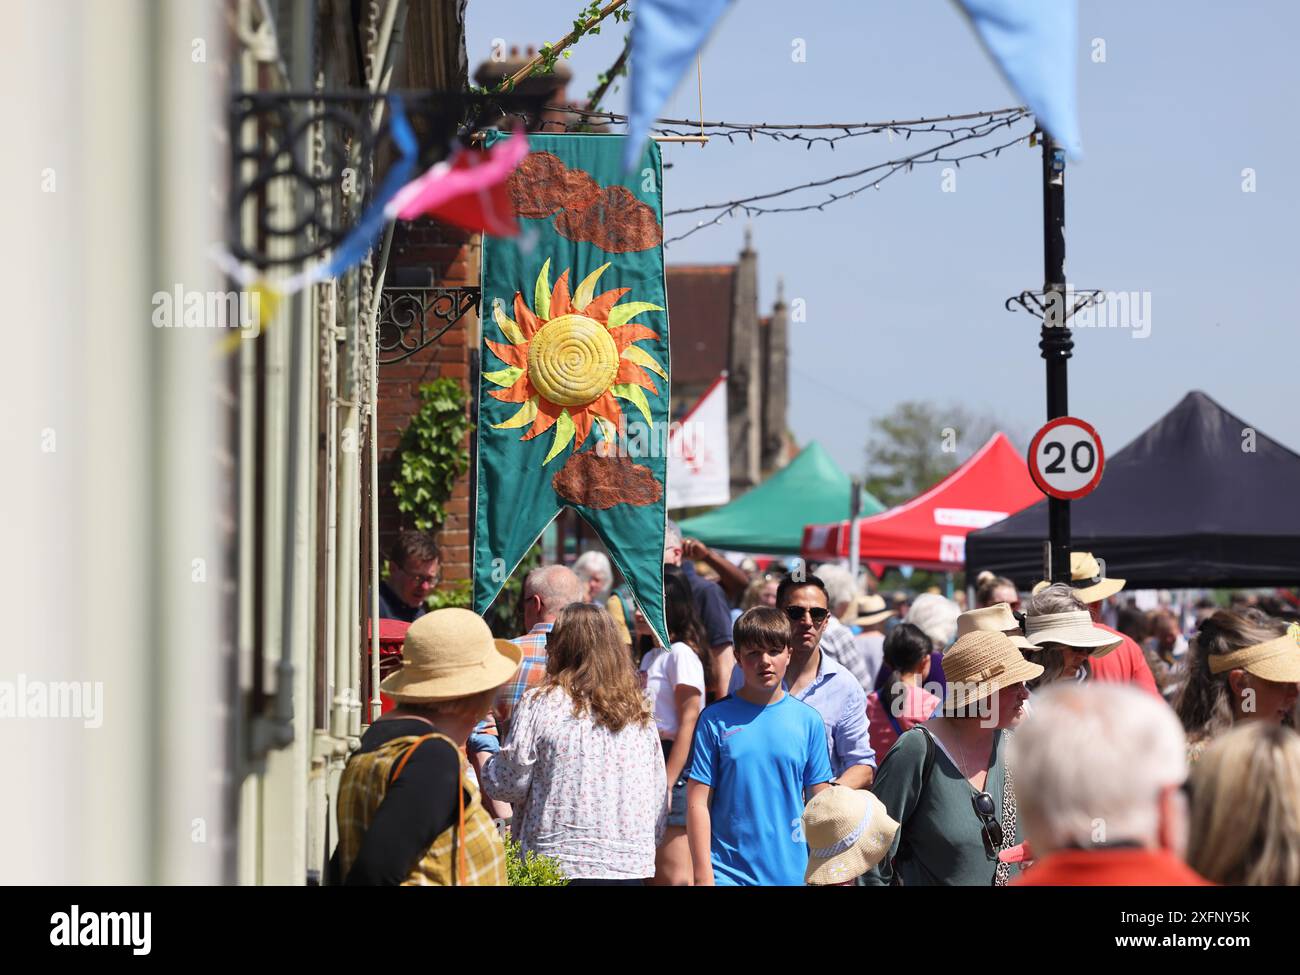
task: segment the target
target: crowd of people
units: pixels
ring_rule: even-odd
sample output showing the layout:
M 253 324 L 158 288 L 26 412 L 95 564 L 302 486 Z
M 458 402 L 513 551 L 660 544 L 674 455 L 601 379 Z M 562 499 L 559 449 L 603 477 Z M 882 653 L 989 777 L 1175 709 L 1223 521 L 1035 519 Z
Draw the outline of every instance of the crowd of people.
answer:
M 1070 583 L 1040 583 L 1023 594 L 1012 581 L 984 573 L 972 584 L 974 606 L 932 591 L 913 596 L 867 592 L 845 567 L 735 565 L 668 524 L 664 556 L 665 633 L 657 635 L 600 551 L 528 572 L 520 596 L 518 637 L 495 640 L 483 619 L 464 609 L 421 610 L 439 566 L 433 541 L 405 532 L 392 554 L 383 610 L 409 622 L 401 667 L 381 684 L 396 706 L 369 726 L 341 781 L 335 879 L 350 884 L 504 884 L 503 822 L 523 851 L 550 857 L 573 885 L 1300 885 L 1300 737 L 1294 729 L 1300 676 L 1300 624 L 1288 607 L 1243 596 L 1230 606 L 1161 604 L 1144 612 L 1117 600 L 1125 587 L 1090 553 L 1073 553 Z

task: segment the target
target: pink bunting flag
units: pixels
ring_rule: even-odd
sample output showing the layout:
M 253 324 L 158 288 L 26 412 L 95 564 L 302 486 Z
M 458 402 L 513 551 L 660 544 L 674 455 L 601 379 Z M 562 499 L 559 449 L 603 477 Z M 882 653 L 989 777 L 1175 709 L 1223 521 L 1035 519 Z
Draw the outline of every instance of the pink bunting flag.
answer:
M 482 231 L 499 237 L 510 237 L 518 234 L 518 227 L 506 188 L 506 180 L 529 152 L 528 136 L 521 130 L 516 130 L 512 137 L 487 151 L 468 149 L 459 150 L 451 159 L 437 164 L 397 192 L 388 208 L 389 215 L 405 220 L 428 216 L 466 229 Z

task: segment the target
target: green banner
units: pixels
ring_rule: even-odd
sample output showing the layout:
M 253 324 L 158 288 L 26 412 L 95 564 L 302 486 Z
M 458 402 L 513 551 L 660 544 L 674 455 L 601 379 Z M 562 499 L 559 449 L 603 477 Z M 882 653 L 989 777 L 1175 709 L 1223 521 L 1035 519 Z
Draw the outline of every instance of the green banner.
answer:
M 483 614 L 522 558 L 565 505 L 578 512 L 601 538 L 653 629 L 664 639 L 663 570 L 669 355 L 663 251 L 660 152 L 650 140 L 638 168 L 625 178 L 621 166 L 623 136 L 532 134 L 529 154 L 509 180 L 508 191 L 522 230 L 518 238 L 483 237 L 481 318 L 483 327 L 477 425 L 477 489 L 474 544 L 474 607 Z M 488 146 L 506 136 L 492 132 Z

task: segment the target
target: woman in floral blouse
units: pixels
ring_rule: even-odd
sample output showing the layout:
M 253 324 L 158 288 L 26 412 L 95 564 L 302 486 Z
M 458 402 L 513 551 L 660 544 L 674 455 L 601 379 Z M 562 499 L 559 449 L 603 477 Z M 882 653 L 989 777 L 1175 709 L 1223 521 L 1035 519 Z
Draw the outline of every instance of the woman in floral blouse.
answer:
M 561 611 L 547 644 L 547 673 L 540 687 L 526 693 L 516 708 L 507 742 L 484 768 L 483 783 L 492 796 L 514 804 L 513 835 L 523 848 L 554 858 L 574 884 L 638 884 L 655 875 L 655 850 L 664 830 L 667 812 L 667 786 L 663 754 L 653 715 L 629 656 L 605 610 L 595 606 L 574 604 Z

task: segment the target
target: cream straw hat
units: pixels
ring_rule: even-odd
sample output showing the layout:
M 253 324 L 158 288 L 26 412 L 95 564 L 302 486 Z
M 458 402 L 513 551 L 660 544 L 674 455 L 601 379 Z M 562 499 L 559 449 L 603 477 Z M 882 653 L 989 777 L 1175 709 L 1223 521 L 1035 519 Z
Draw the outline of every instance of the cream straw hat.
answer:
M 1007 603 L 1003 602 L 986 607 L 966 611 L 958 617 L 958 637 L 977 631 L 992 631 L 1004 633 L 1018 648 L 1029 650 L 1039 650 L 1038 646 L 1025 638 L 1021 632 L 1020 625 Z
M 1122 579 L 1105 577 L 1103 567 L 1091 552 L 1072 552 L 1071 557 L 1071 584 L 1077 596 L 1086 604 L 1097 602 L 1114 595 L 1123 589 L 1126 580 Z M 1033 587 L 1032 593 L 1036 594 L 1050 584 L 1046 581 L 1041 581 Z
M 877 624 L 895 615 L 894 611 L 888 607 L 883 597 L 876 594 L 862 595 L 858 600 L 855 611 L 858 615 L 850 621 L 852 625 L 863 626 L 869 626 Z
M 446 608 L 431 612 L 417 619 L 407 631 L 402 650 L 403 666 L 380 683 L 380 690 L 399 702 L 435 702 L 467 697 L 502 685 L 514 675 L 522 659 L 522 649 L 509 641 L 494 639 L 488 626 L 477 614 L 462 608 Z
M 1285 635 L 1263 643 L 1239 649 L 1226 654 L 1208 654 L 1209 669 L 1212 673 L 1219 674 L 1233 669 L 1240 668 L 1261 679 L 1283 683 L 1300 682 L 1300 625 L 1292 623 Z
M 805 807 L 802 817 L 805 837 L 809 847 L 809 859 L 804 881 L 811 885 L 828 885 L 848 882 L 872 869 L 886 856 L 900 824 L 890 818 L 882 801 L 869 791 L 852 789 L 839 785 L 832 785 L 812 798 Z
M 1123 638 L 1093 625 L 1090 613 L 1086 609 L 1068 612 L 1026 616 L 1026 633 L 1030 640 L 1041 647 L 1045 643 L 1058 643 L 1074 649 L 1087 649 L 1092 651 L 1090 655 L 1095 658 L 1104 656 L 1120 646 Z
M 1029 662 L 1006 635 L 993 631 L 974 631 L 958 638 L 943 656 L 942 664 L 947 683 L 945 691 L 944 714 L 962 712 L 970 705 L 1015 684 L 1034 680 L 1045 671 L 1041 665 Z

